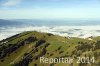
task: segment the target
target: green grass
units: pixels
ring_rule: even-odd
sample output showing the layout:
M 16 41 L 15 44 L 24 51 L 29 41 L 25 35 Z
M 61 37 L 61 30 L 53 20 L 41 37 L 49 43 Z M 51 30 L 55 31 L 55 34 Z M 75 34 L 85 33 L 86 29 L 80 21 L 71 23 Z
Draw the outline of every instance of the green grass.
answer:
M 12 40 L 4 45 L 5 46 L 9 47 L 7 46 L 10 44 L 15 44 L 19 42 L 23 41 L 29 37 L 34 35 L 38 39 L 36 42 L 32 42 L 23 46 L 22 46 L 15 51 L 10 54 L 10 56 L 7 56 L 3 58 L 3 60 L 5 61 L 1 62 L 2 58 L 1 60 L 0 58 L 0 66 L 11 66 L 11 64 L 16 63 L 17 63 L 21 60 L 22 60 L 23 57 L 25 53 L 29 53 L 34 47 L 34 45 L 35 45 L 37 41 L 41 39 L 45 40 L 46 42 L 50 44 L 46 49 L 47 51 L 45 55 L 43 56 L 51 58 L 53 57 L 53 58 L 57 57 L 61 57 L 66 56 L 66 55 L 71 56 L 73 51 L 77 49 L 74 47 L 79 46 L 78 42 L 86 42 L 90 43 L 95 41 L 100 40 L 100 37 L 97 37 L 93 38 L 93 41 L 90 41 L 86 39 L 77 38 L 73 37 L 69 39 L 67 38 L 56 35 L 54 35 L 48 36 L 47 33 L 42 33 L 34 31 L 30 31 L 28 32 L 24 32 L 19 34 L 18 36 L 10 38 L 7 40 L 6 41 Z M 51 64 L 44 64 L 39 62 L 39 58 L 38 60 L 31 60 L 33 61 L 29 63 L 29 66 L 34 66 L 34 64 L 38 64 L 38 66 L 43 66 L 41 65 L 45 66 L 49 66 Z M 81 54 L 81 56 L 84 56 L 85 54 L 93 56 L 94 54 L 94 52 L 96 52 L 100 53 L 100 49 L 98 49 L 94 51 L 86 51 Z M 34 53 L 32 53 L 32 57 L 33 57 L 37 55 L 42 51 L 40 47 L 44 47 L 45 43 L 44 44 L 38 47 L 37 46 L 38 52 Z M 55 66 L 69 66 L 68 64 L 58 63 L 58 64 L 53 65 Z M 78 65 L 76 62 L 75 64 L 76 60 L 74 60 L 73 66 L 78 66 Z M 99 61 L 100 61 L 99 58 L 100 60 L 100 56 L 96 59 Z M 58 49 L 61 45 L 61 49 L 59 51 Z M 61 53 L 59 52 L 64 51 Z M 52 56 L 49 55 L 52 54 Z

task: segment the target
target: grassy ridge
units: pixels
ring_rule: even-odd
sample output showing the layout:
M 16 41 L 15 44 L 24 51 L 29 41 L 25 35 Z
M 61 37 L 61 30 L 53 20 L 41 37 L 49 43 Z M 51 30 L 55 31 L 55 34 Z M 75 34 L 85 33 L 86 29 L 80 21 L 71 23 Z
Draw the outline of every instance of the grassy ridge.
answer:
M 70 66 L 70 64 L 59 63 L 55 64 L 51 64 L 45 63 L 47 64 L 41 63 L 40 64 L 40 60 L 39 57 L 44 56 L 44 57 L 53 58 L 67 57 L 71 57 L 75 59 L 72 65 L 75 66 L 90 66 L 90 64 L 83 64 L 81 63 L 77 64 L 76 61 L 77 61 L 76 57 L 84 57 L 82 56 L 89 57 L 93 57 L 91 56 L 95 57 L 95 63 L 91 64 L 93 66 L 99 66 L 100 64 L 100 37 L 91 38 L 94 40 L 92 40 L 77 38 L 71 37 L 73 38 L 62 37 L 57 35 L 53 35 L 49 33 L 42 33 L 34 31 L 27 31 L 29 32 L 25 32 L 21 33 L 9 38 L 2 41 L 0 41 L 0 66 Z

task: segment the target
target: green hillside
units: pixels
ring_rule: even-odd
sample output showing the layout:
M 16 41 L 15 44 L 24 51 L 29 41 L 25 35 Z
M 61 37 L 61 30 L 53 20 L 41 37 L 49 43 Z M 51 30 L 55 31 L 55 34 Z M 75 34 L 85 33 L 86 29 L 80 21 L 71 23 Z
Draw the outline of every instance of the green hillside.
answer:
M 95 37 L 93 38 L 92 36 L 92 40 L 86 39 L 77 38 L 73 37 L 72 38 L 57 36 L 59 35 L 55 35 L 48 33 L 42 33 L 34 31 L 27 31 L 29 32 L 24 32 L 11 37 L 4 40 L 0 41 L 0 66 L 100 66 L 100 37 Z M 51 58 L 66 58 L 70 57 L 74 59 L 72 63 L 43 63 L 41 62 L 40 64 L 40 57 Z M 85 62 L 83 58 L 82 62 L 78 63 L 77 64 L 78 60 L 78 57 L 82 57 L 81 58 L 85 57 Z M 93 61 L 94 59 L 94 63 Z M 88 63 L 89 62 L 91 63 Z

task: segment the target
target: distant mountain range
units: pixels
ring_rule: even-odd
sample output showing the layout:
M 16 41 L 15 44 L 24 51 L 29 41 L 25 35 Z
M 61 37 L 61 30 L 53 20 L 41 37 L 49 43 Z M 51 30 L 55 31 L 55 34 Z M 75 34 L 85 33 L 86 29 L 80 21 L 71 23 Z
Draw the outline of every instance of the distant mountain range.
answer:
M 11 20 L 0 19 L 0 26 L 3 25 L 24 25 L 22 24 L 29 25 L 37 25 L 42 26 L 40 25 L 44 26 L 42 25 L 47 26 L 52 26 L 52 25 L 56 26 L 61 25 L 59 26 L 68 25 L 76 25 L 74 26 L 79 25 L 79 26 L 82 25 L 100 25 L 100 20 L 42 20 L 28 19 L 11 19 L 13 20 L 9 19 Z
M 0 26 L 4 26 L 11 25 L 19 25 L 20 23 L 20 22 L 9 20 L 0 19 Z

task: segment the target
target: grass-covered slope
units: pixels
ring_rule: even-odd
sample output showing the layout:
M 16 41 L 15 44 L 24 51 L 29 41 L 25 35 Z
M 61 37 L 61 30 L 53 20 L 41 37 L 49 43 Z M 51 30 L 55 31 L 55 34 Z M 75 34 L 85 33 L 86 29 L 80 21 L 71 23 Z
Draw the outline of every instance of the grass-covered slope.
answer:
M 92 38 L 92 40 L 77 38 L 71 38 L 63 37 L 55 35 L 53 35 L 49 33 L 43 33 L 32 31 L 27 31 L 29 32 L 24 32 L 11 37 L 4 40 L 0 41 L 0 66 L 100 66 L 100 37 L 98 37 Z M 73 64 L 72 62 L 71 64 L 65 63 L 50 63 L 52 64 L 46 63 L 40 63 L 40 57 L 43 57 L 41 56 L 48 58 L 59 58 L 63 57 L 64 58 L 69 57 L 74 58 Z M 76 63 L 77 59 L 78 61 L 77 57 L 87 57 L 92 58 L 93 56 L 95 60 L 94 63 L 89 63 L 91 64 L 85 63 Z

